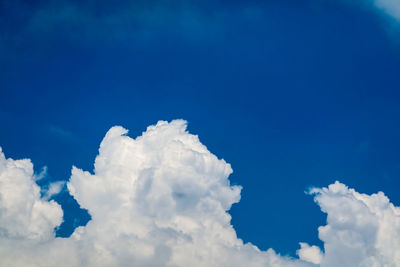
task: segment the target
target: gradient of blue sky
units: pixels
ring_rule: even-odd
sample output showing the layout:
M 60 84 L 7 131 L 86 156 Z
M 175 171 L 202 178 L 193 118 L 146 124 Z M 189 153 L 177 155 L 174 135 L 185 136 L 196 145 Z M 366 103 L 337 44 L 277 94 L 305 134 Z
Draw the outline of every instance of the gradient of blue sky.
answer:
M 272 247 L 280 253 L 293 255 L 299 240 L 318 245 L 317 226 L 324 224 L 325 216 L 304 192 L 310 186 L 325 186 L 337 179 L 361 192 L 372 193 L 382 189 L 395 205 L 399 205 L 400 149 L 399 97 L 400 81 L 400 51 L 395 22 L 376 9 L 360 5 L 350 5 L 344 1 L 277 0 L 273 1 L 136 1 L 130 4 L 124 1 L 90 1 L 83 5 L 80 1 L 1 1 L 0 11 L 0 144 L 9 158 L 32 158 L 36 168 L 47 165 L 49 177 L 44 181 L 68 179 L 72 165 L 91 170 L 98 145 L 107 130 L 114 125 L 121 125 L 131 130 L 130 136 L 139 135 L 147 126 L 161 119 L 183 118 L 189 121 L 189 128 L 214 154 L 232 164 L 234 173 L 229 180 L 243 186 L 242 200 L 230 210 L 238 236 L 264 249 Z M 64 235 L 72 230 L 72 225 L 83 223 L 88 217 L 77 211 L 72 200 L 64 195 L 58 198 L 66 210 L 67 223 L 61 231 Z

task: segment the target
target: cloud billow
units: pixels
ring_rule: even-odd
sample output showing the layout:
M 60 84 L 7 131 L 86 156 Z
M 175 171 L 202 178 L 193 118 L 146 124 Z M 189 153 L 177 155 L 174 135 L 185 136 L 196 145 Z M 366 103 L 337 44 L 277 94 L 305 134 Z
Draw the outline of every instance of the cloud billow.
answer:
M 280 256 L 272 249 L 261 251 L 255 246 L 238 238 L 231 222 L 231 217 L 227 211 L 240 200 L 241 186 L 231 186 L 228 178 L 232 171 L 231 166 L 211 153 L 196 136 L 186 132 L 186 121 L 176 120 L 169 122 L 161 121 L 150 127 L 135 140 L 127 136 L 127 130 L 118 126 L 111 128 L 101 143 L 92 173 L 73 167 L 71 178 L 67 185 L 69 191 L 82 207 L 88 210 L 92 218 L 86 226 L 77 227 L 70 238 L 55 238 L 54 228 L 62 222 L 62 209 L 58 204 L 40 197 L 40 190 L 34 181 L 33 167 L 29 160 L 6 159 L 0 150 L 0 266 L 311 266 L 400 266 L 400 210 L 392 204 L 383 193 L 370 195 L 360 194 L 338 182 L 326 188 L 311 190 L 317 204 L 328 214 L 327 225 L 319 228 L 319 237 L 324 243 L 324 253 L 317 247 L 302 243 L 298 252 L 299 259 Z

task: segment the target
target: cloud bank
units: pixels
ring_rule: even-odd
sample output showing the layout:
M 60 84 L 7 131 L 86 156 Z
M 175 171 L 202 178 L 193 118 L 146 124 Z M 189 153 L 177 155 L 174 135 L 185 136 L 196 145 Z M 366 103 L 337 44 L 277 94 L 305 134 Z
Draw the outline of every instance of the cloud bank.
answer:
M 231 222 L 231 217 L 227 212 L 233 204 L 239 202 L 241 187 L 231 186 L 228 178 L 232 171 L 231 166 L 211 153 L 196 136 L 186 132 L 186 121 L 176 120 L 169 123 L 162 121 L 150 127 L 140 136 L 134 139 L 127 136 L 127 130 L 118 126 L 111 128 L 101 142 L 92 173 L 73 167 L 71 177 L 66 187 L 83 208 L 88 209 L 92 219 L 86 226 L 77 228 L 70 238 L 56 238 L 54 230 L 62 221 L 62 209 L 58 204 L 41 196 L 31 162 L 27 159 L 21 160 L 6 159 L 0 149 L 0 266 L 274 266 L 400 266 L 400 209 L 394 206 L 382 192 L 371 195 L 360 194 L 338 182 L 326 188 L 315 188 L 310 191 L 322 211 L 328 214 L 326 225 L 319 228 L 319 237 L 324 243 L 324 253 L 318 247 L 300 242 L 297 259 L 281 256 L 272 249 L 261 251 L 255 246 L 238 238 Z

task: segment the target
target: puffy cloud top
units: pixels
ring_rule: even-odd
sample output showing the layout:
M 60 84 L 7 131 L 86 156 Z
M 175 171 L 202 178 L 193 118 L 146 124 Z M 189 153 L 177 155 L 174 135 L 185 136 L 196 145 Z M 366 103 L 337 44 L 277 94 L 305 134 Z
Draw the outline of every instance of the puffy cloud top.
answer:
M 61 223 L 63 214 L 61 207 L 53 201 L 48 202 L 40 199 L 40 188 L 36 185 L 33 173 L 33 166 L 29 159 L 18 160 L 6 159 L 0 147 L 0 238 L 13 239 L 23 239 L 39 241 L 44 241 L 54 237 L 54 227 Z
M 350 189 L 343 184 L 336 182 L 327 188 L 317 189 L 311 190 L 311 193 L 316 194 L 315 201 L 320 206 L 322 211 L 328 214 L 327 221 L 327 225 L 319 228 L 319 237 L 325 244 L 325 256 L 321 263 L 322 266 L 400 266 L 400 208 L 394 206 L 382 192 L 375 194 L 369 195 L 357 193 L 354 189 Z
M 240 200 L 241 186 L 231 186 L 228 177 L 232 172 L 231 166 L 208 151 L 195 135 L 186 132 L 186 121 L 176 120 L 169 123 L 162 120 L 149 128 L 140 136 L 135 139 L 129 138 L 127 129 L 117 126 L 110 129 L 101 143 L 92 173 L 73 167 L 71 177 L 66 187 L 83 208 L 88 209 L 93 219 L 84 227 L 78 227 L 70 238 L 54 238 L 54 228 L 61 223 L 62 211 L 59 205 L 52 201 L 48 202 L 45 196 L 41 198 L 30 161 L 7 159 L 0 151 L 0 266 L 318 266 L 400 266 L 399 246 L 400 216 L 399 208 L 392 205 L 383 193 L 368 195 L 360 194 L 338 182 L 326 188 L 310 190 L 315 196 L 315 201 L 328 216 L 327 225 L 319 228 L 320 239 L 324 242 L 324 253 L 317 247 L 302 242 L 297 252 L 299 260 L 278 255 L 271 249 L 264 251 L 249 243 L 245 244 L 237 236 L 230 222 L 231 218 L 227 212 L 233 204 Z

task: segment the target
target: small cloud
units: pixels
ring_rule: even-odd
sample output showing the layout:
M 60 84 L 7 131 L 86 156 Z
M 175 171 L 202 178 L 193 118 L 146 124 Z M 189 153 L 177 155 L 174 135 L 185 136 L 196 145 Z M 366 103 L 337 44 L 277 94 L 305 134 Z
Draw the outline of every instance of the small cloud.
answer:
M 315 264 L 320 264 L 323 258 L 323 254 L 318 246 L 310 246 L 306 243 L 301 242 L 299 243 L 301 247 L 297 252 L 296 252 L 300 259 Z
M 49 185 L 42 187 L 42 199 L 48 201 L 48 200 L 62 192 L 65 187 L 66 182 L 64 181 L 58 181 L 56 182 L 50 183 Z
M 47 166 L 43 166 L 41 170 L 38 174 L 35 175 L 35 179 L 36 181 L 40 181 L 47 177 L 48 173 L 48 168 Z

